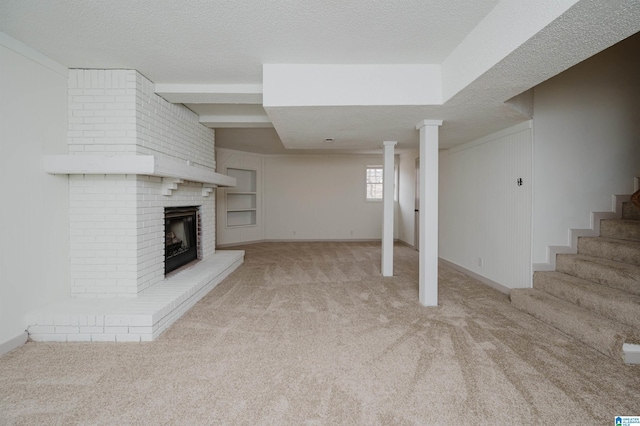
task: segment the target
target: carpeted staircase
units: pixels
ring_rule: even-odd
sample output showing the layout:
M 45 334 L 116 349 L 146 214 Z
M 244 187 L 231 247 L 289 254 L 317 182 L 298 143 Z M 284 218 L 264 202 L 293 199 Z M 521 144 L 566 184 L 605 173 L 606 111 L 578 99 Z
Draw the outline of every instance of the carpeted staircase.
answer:
M 511 301 L 513 305 L 535 317 L 572 336 L 602 353 L 616 359 L 624 359 L 623 343 L 640 344 L 640 208 L 630 202 L 624 202 L 621 219 L 600 221 L 600 237 L 579 237 L 578 242 L 578 254 L 557 254 L 555 271 L 533 273 L 533 289 L 514 289 L 511 293 Z

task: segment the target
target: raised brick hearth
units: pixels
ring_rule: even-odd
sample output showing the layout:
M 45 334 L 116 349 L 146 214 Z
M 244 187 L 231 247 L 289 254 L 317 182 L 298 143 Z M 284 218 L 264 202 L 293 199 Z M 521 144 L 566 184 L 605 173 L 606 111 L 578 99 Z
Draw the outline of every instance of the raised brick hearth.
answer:
M 27 319 L 29 323 L 29 337 L 35 341 L 114 341 L 123 342 L 152 341 L 243 262 L 244 251 L 219 251 L 213 256 L 181 271 L 134 298 L 105 298 L 83 299 L 73 298 L 53 304 L 30 314 Z

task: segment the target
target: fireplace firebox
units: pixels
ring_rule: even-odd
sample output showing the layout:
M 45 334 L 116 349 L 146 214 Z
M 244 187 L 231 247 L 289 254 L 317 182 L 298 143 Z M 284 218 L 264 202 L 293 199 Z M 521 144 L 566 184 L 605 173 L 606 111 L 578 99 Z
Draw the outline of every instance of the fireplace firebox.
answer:
M 198 251 L 198 206 L 185 207 L 165 208 L 165 275 L 172 271 L 197 259 Z

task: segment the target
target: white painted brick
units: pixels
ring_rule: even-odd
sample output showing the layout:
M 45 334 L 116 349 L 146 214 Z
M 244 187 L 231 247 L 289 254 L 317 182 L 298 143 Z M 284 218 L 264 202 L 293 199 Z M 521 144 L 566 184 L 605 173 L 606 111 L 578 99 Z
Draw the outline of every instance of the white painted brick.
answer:
M 74 73 L 72 74 L 75 75 L 76 81 L 76 87 L 85 88 L 85 82 L 84 80 L 85 70 L 70 70 L 70 73 Z
M 42 334 L 34 334 L 29 336 L 31 340 L 38 342 L 67 342 L 66 335 L 62 334 L 48 334 L 44 333 Z
M 138 334 L 117 334 L 116 337 L 116 341 L 119 342 L 140 342 L 142 337 Z
M 100 333 L 104 333 L 104 327 L 96 326 L 81 326 L 79 332 L 82 333 L 93 334 Z
M 55 333 L 55 327 L 53 326 L 37 325 L 32 325 L 34 326 L 29 326 L 27 330 L 29 334 L 51 334 Z
M 93 96 L 95 102 L 102 102 L 97 98 L 105 95 L 105 90 L 103 89 L 83 89 L 83 94 L 89 96 Z
M 129 331 L 131 334 L 150 335 L 153 333 L 153 326 L 136 326 L 134 327 L 129 327 Z
M 106 88 L 104 92 L 105 95 L 118 96 L 127 95 L 129 91 L 127 89 L 117 88 Z
M 90 335 L 93 342 L 115 342 L 116 340 L 116 335 L 114 334 L 96 334 L 98 333 Z
M 67 334 L 66 338 L 68 342 L 90 342 L 92 341 L 91 334 Z
M 100 111 L 106 111 L 105 104 L 101 103 L 94 103 L 90 101 L 87 101 L 81 104 L 83 109 L 89 110 L 93 110 L 94 111 L 94 115 L 98 115 L 99 110 Z
M 84 109 L 82 104 L 78 104 L 70 103 L 69 106 L 69 112 L 70 110 L 72 116 L 77 117 L 82 117 L 86 118 L 90 117 L 94 117 L 94 111 L 90 110 L 86 110 Z
M 151 316 L 149 315 L 131 315 L 131 320 L 129 324 L 130 326 L 130 332 L 134 332 L 135 331 L 131 328 L 137 327 L 153 326 L 153 320 Z
M 86 70 L 85 76 L 85 80 L 88 84 L 88 88 L 89 87 L 93 88 L 98 87 L 97 71 L 96 69 L 92 69 L 90 70 Z
M 200 192 L 201 185 L 186 181 L 172 197 L 162 197 L 160 190 L 161 178 L 133 177 L 133 182 L 138 186 L 106 192 L 95 188 L 100 178 L 94 177 L 86 180 L 86 186 L 75 188 L 70 183 L 70 204 L 75 221 L 70 226 L 72 255 L 79 257 L 72 259 L 72 265 L 93 266 L 94 279 L 88 279 L 92 268 L 72 268 L 72 290 L 78 295 L 82 285 L 91 286 L 86 295 L 98 295 L 101 290 L 106 294 L 135 295 L 140 290 L 163 280 L 163 207 L 170 205 L 202 205 L 202 221 L 212 229 L 215 218 L 215 198 L 203 199 Z M 206 167 L 215 168 L 214 136 L 213 131 L 199 124 L 197 115 L 183 106 L 171 104 L 154 94 L 154 84 L 135 71 L 119 70 L 74 70 L 69 77 L 69 117 L 87 117 L 83 122 L 71 121 L 69 132 L 84 132 L 80 135 L 73 133 L 69 136 L 70 152 L 85 153 L 144 153 L 182 161 L 191 160 Z M 203 225 L 202 251 L 205 256 L 213 252 L 215 231 Z M 117 216 L 112 210 L 78 211 L 73 207 L 108 205 L 114 201 L 126 202 L 117 206 Z M 138 217 L 135 212 L 156 205 L 157 211 L 145 211 Z M 127 265 L 127 268 L 108 269 L 100 265 Z M 103 272 L 112 280 L 110 288 Z M 113 188 L 114 177 L 110 177 L 108 184 Z M 114 241 L 116 235 L 129 238 Z M 125 208 L 133 209 L 134 213 L 130 215 Z M 104 236 L 98 239 L 86 238 L 92 236 Z M 129 273 L 133 274 L 133 278 L 127 278 Z M 128 199 L 129 194 L 135 198 Z
M 60 326 L 67 326 L 71 325 L 71 320 L 69 315 L 54 315 L 53 318 L 53 325 Z
M 69 100 L 70 104 L 75 106 L 77 104 L 93 103 L 94 101 L 94 97 L 92 96 L 83 95 L 79 95 L 77 96 L 71 96 Z M 83 91 L 84 94 L 87 91 Z
M 92 288 L 95 283 L 95 280 L 91 279 L 78 279 L 74 282 L 78 284 L 78 286 L 82 287 L 84 286 L 86 290 L 88 290 Z
M 87 90 L 84 94 L 88 94 L 99 95 L 93 97 L 93 102 L 100 103 L 112 103 L 116 102 L 116 97 L 111 95 L 105 95 L 105 94 L 104 90 L 90 90 L 92 91 Z
M 126 326 L 105 326 L 104 328 L 104 332 L 108 334 L 128 334 L 128 327 Z
M 131 316 L 127 315 L 106 315 L 104 319 L 105 321 L 105 326 L 118 326 L 129 325 L 131 321 Z
M 38 314 L 34 315 L 32 314 L 28 314 L 27 316 L 27 320 L 29 324 L 40 325 L 54 325 L 54 319 L 53 315 L 43 314 Z
M 79 333 L 79 327 L 77 326 L 57 326 L 56 324 L 55 329 L 55 333 L 58 334 L 75 334 Z

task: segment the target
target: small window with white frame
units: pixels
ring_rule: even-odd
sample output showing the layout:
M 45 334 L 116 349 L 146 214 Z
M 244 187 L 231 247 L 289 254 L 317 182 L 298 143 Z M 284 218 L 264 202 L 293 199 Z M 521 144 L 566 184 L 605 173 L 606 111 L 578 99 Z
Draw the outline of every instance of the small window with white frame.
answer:
M 378 165 L 366 166 L 366 201 L 383 201 L 383 167 Z

